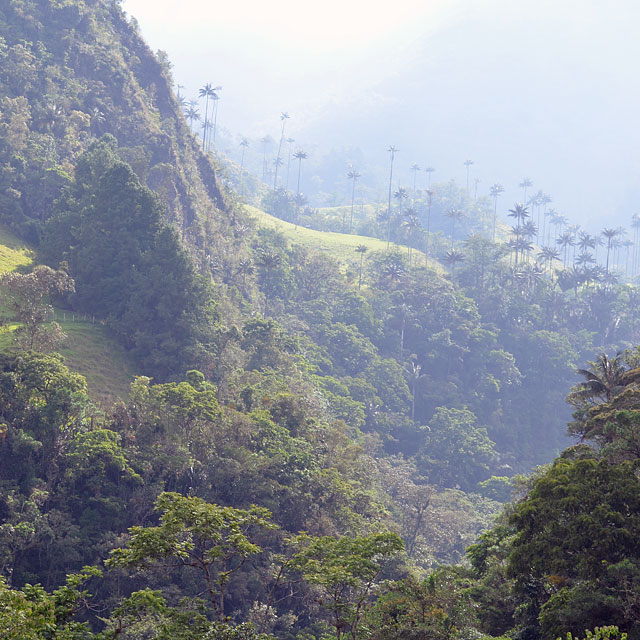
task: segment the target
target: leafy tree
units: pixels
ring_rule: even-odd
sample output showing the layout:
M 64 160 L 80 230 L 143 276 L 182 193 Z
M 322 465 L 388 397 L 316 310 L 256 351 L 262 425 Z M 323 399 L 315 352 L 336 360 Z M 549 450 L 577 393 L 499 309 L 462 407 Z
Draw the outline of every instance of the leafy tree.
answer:
M 633 636 L 638 633 L 638 618 L 633 612 L 638 603 L 632 589 L 621 589 L 620 562 L 630 562 L 628 576 L 637 576 L 640 556 L 640 484 L 634 464 L 611 465 L 608 461 L 587 460 L 557 460 L 549 471 L 537 480 L 526 499 L 518 505 L 510 519 L 516 533 L 509 561 L 509 573 L 515 580 L 516 593 L 520 603 L 520 624 L 531 633 L 540 628 L 543 635 L 551 637 L 567 631 L 574 633 L 615 620 Z
M 469 490 L 489 475 L 490 466 L 496 458 L 495 445 L 489 438 L 486 429 L 478 425 L 474 414 L 466 409 L 451 409 L 440 406 L 430 421 L 425 444 L 419 454 L 422 467 L 427 470 L 431 482 L 448 487 L 460 486 Z
M 261 529 L 266 530 L 277 528 L 270 520 L 271 514 L 267 509 L 254 506 L 246 510 L 210 504 L 200 498 L 165 492 L 160 495 L 156 502 L 156 510 L 161 513 L 159 526 L 137 527 L 130 528 L 130 539 L 126 547 L 115 549 L 107 562 L 107 566 L 135 567 L 144 568 L 158 566 L 171 568 L 188 567 L 197 570 L 201 575 L 213 612 L 219 621 L 225 621 L 225 597 L 230 577 L 241 568 L 247 559 L 261 552 L 261 547 L 252 540 L 253 532 Z
M 328 610 L 337 639 L 347 637 L 356 640 L 363 636 L 361 622 L 370 598 L 387 564 L 403 550 L 404 545 L 400 537 L 393 533 L 377 533 L 366 536 L 335 538 L 331 537 L 311 538 L 305 535 L 298 536 L 297 543 L 306 546 L 292 558 L 290 565 L 292 569 L 299 571 L 308 582 L 319 587 L 322 594 L 321 604 Z
M 4 274 L 0 279 L 0 296 L 13 314 L 13 320 L 20 322 L 21 326 L 13 332 L 16 343 L 22 348 L 27 350 L 50 351 L 57 347 L 66 336 L 58 324 L 51 321 L 54 313 L 53 307 L 46 301 L 50 296 L 70 294 L 75 291 L 73 279 L 63 270 L 55 271 L 48 267 L 41 265 L 35 268 L 32 273 L 24 275 L 16 272 Z

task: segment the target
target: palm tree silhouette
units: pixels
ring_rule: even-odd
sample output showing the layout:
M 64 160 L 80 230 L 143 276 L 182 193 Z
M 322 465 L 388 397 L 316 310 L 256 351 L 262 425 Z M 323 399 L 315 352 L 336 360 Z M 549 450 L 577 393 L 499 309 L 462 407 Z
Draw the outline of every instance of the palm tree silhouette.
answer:
M 359 273 L 358 285 L 358 289 L 361 289 L 362 275 L 363 259 L 364 255 L 368 250 L 367 246 L 363 244 L 359 244 L 356 248 L 355 251 L 360 254 Z
M 214 112 L 213 135 L 213 140 L 215 145 L 216 140 L 217 122 L 219 96 L 216 92 L 222 89 L 221 85 L 213 88 L 212 98 L 214 101 Z
M 463 252 L 455 248 L 451 248 L 453 249 L 448 250 L 442 259 L 443 262 L 449 266 L 450 270 L 450 275 L 453 276 L 455 267 L 455 265 L 464 261 L 465 260 L 465 256 Z
M 566 268 L 568 259 L 568 247 L 574 245 L 573 235 L 570 231 L 566 231 L 557 238 L 556 242 L 564 251 L 563 264 Z
M 268 145 L 269 146 L 272 141 L 271 137 L 267 135 L 262 138 L 261 142 L 263 145 L 263 165 L 262 178 L 264 182 L 268 171 L 267 164 L 267 157 L 266 159 Z
M 200 120 L 200 115 L 198 109 L 192 106 L 187 107 L 184 112 L 186 117 L 189 121 L 190 129 L 193 129 L 193 120 Z
M 280 137 L 276 159 L 275 168 L 274 184 L 273 189 L 276 190 L 277 179 L 278 173 L 278 167 L 282 165 L 282 162 L 280 158 L 281 149 L 284 137 L 284 133 L 286 121 L 290 118 L 289 114 L 286 112 L 281 112 L 280 119 L 282 122 L 281 136 Z
M 633 230 L 633 250 L 632 255 L 631 278 L 635 277 L 638 273 L 638 269 L 640 258 L 640 214 L 637 213 L 632 216 L 631 223 Z
M 242 176 L 244 164 L 245 151 L 250 145 L 249 141 L 246 137 L 242 137 L 240 143 L 239 143 L 242 148 L 241 163 L 240 169 L 241 175 Z
M 427 189 L 428 191 L 431 187 L 431 175 L 435 170 L 436 169 L 430 166 L 429 166 L 424 169 L 425 173 L 426 172 L 428 180 L 427 185 Z
M 293 157 L 298 160 L 299 164 L 297 180 L 297 193 L 300 193 L 301 168 L 302 161 L 308 159 L 308 155 L 303 149 L 299 149 L 294 153 Z
M 428 267 L 429 256 L 430 230 L 430 224 L 432 204 L 432 199 L 434 194 L 433 190 L 429 188 L 426 192 L 428 197 L 427 216 L 426 238 L 425 255 L 425 266 Z
M 538 254 L 538 258 L 544 261 L 545 268 L 549 270 L 551 269 L 551 265 L 554 260 L 559 260 L 561 255 L 559 251 L 552 247 L 544 246 Z
M 521 188 L 523 188 L 523 203 L 527 202 L 526 194 L 529 187 L 533 186 L 533 182 L 527 177 L 524 177 L 522 182 L 517 185 Z
M 463 163 L 466 168 L 466 190 L 468 194 L 469 192 L 469 178 L 470 168 L 474 163 L 472 160 L 468 159 Z
M 408 252 L 409 264 L 411 267 L 412 253 L 412 245 L 413 237 L 415 233 L 421 226 L 419 218 L 415 214 L 415 209 L 408 209 L 406 213 L 406 218 L 404 222 L 403 221 L 403 226 L 406 230 L 408 234 Z
M 298 170 L 297 183 L 296 206 L 296 223 L 295 227 L 297 230 L 297 226 L 299 217 L 300 206 L 299 203 L 301 194 L 300 189 L 301 171 L 301 167 L 302 161 L 308 159 L 308 154 L 302 149 L 298 149 L 294 154 L 294 158 L 298 160 L 299 165 Z
M 288 189 L 290 170 L 290 163 L 292 152 L 291 154 L 292 149 L 292 145 L 295 141 L 293 138 L 289 137 L 285 140 L 288 144 L 288 150 L 287 171 L 285 189 L 289 190 Z
M 605 272 L 608 276 L 609 272 L 609 260 L 612 243 L 613 239 L 619 234 L 619 230 L 611 228 L 606 228 L 600 233 L 606 238 L 607 242 L 607 251 Z
M 453 249 L 454 241 L 455 225 L 456 221 L 462 220 L 464 216 L 464 212 L 460 209 L 451 209 L 446 212 L 446 216 L 451 219 L 451 246 Z
M 203 128 L 203 144 L 202 148 L 204 152 L 206 149 L 206 140 L 207 132 L 209 127 L 208 110 L 208 104 L 209 98 L 215 96 L 217 100 L 217 96 L 215 91 L 220 89 L 220 87 L 213 88 L 212 83 L 207 83 L 199 90 L 199 94 L 200 98 L 205 97 L 205 118 Z
M 491 196 L 494 200 L 494 209 L 493 228 L 493 232 L 492 239 L 495 243 L 496 228 L 497 214 L 497 202 L 498 198 L 504 191 L 504 187 L 499 183 L 494 183 L 490 188 L 489 192 Z
M 353 224 L 353 214 L 355 193 L 356 181 L 361 175 L 358 170 L 351 167 L 351 168 L 347 175 L 348 179 L 353 181 L 352 182 L 351 207 L 350 214 L 350 218 L 349 233 L 352 233 Z M 343 221 L 343 229 L 344 227 L 344 219 Z
M 394 159 L 398 149 L 393 146 L 389 146 L 388 151 L 390 154 L 390 172 L 389 177 L 388 200 L 387 223 L 387 250 L 389 250 L 390 242 L 391 209 L 392 186 L 393 170 Z
M 403 204 L 404 200 L 408 199 L 408 193 L 404 187 L 399 187 L 397 191 L 394 192 L 394 197 L 398 203 L 399 213 L 401 217 L 402 214 Z
M 411 172 L 412 170 L 414 174 L 413 179 L 413 183 L 412 204 L 416 203 L 415 202 L 416 190 L 416 184 L 417 172 L 421 170 L 419 165 L 414 163 L 411 167 Z

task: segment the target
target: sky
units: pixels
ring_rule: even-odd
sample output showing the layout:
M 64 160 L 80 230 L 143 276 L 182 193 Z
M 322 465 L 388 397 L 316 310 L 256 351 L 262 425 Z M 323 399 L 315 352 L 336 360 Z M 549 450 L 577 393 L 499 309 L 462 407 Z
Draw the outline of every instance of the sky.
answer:
M 433 179 L 465 181 L 463 160 L 473 159 L 472 180 L 479 179 L 479 193 L 486 192 L 495 181 L 505 185 L 504 205 L 520 197 L 517 185 L 525 175 L 554 199 L 553 207 L 590 229 L 626 223 L 640 208 L 640 126 L 640 86 L 636 64 L 640 57 L 640 3 L 630 0 L 402 0 L 382 3 L 377 0 L 328 0 L 315 4 L 292 0 L 203 2 L 199 0 L 124 0 L 124 9 L 138 20 L 142 33 L 153 49 L 165 49 L 174 65 L 174 77 L 187 97 L 195 96 L 206 81 L 221 86 L 218 121 L 235 135 L 278 137 L 281 111 L 289 112 L 288 133 L 300 142 L 327 152 L 332 147 L 358 147 L 373 165 L 385 166 L 389 144 L 398 147 L 398 179 L 409 183 L 409 167 L 414 163 L 437 168 Z

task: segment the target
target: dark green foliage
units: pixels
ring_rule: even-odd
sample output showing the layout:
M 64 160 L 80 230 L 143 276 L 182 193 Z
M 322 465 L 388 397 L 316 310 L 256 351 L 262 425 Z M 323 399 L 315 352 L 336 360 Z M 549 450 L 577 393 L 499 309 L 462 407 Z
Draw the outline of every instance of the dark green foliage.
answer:
M 637 605 L 638 566 L 640 562 L 640 484 L 634 464 L 628 463 L 613 466 L 609 461 L 580 460 L 573 462 L 558 460 L 546 474 L 536 481 L 526 500 L 518 506 L 510 520 L 516 532 L 509 561 L 509 573 L 515 580 L 516 593 L 520 601 L 520 621 L 526 633 L 533 633 L 539 623 L 542 634 L 554 635 L 570 630 L 575 633 L 616 620 L 633 638 L 638 636 L 637 618 L 632 613 Z
M 49 222 L 42 246 L 43 256 L 51 262 L 67 261 L 76 281 L 76 294 L 71 301 L 76 308 L 106 319 L 138 359 L 144 371 L 163 379 L 192 366 L 203 365 L 207 348 L 212 349 L 212 328 L 216 319 L 211 292 L 203 279 L 196 274 L 190 261 L 171 230 L 162 224 L 162 207 L 154 194 L 142 185 L 129 167 L 117 160 L 115 139 L 106 137 L 91 145 L 79 160 L 71 191 L 58 205 L 59 213 Z

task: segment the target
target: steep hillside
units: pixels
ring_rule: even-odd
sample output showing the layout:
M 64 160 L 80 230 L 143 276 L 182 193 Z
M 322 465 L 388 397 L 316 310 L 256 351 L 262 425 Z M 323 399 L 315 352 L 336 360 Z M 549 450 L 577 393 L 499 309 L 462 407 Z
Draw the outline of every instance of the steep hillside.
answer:
M 56 317 L 67 337 L 62 345 L 61 352 L 70 368 L 86 377 L 90 398 L 107 405 L 118 399 L 125 399 L 129 391 L 129 386 L 135 374 L 135 365 L 131 358 L 107 328 L 88 318 L 58 309 Z M 26 268 L 33 264 L 34 250 L 4 227 L 0 226 L 0 274 L 20 268 Z M 7 321 L 6 325 L 0 326 L 0 351 L 8 349 L 12 346 L 11 331 L 17 326 L 15 322 Z M 3 308 L 0 299 L 0 315 L 5 315 L 7 310 Z
M 139 35 L 134 22 L 128 22 L 116 1 L 7 0 L 0 8 L 0 170 L 3 186 L 0 204 L 0 220 L 36 241 L 43 223 L 50 217 L 54 200 L 69 181 L 75 159 L 93 137 L 110 132 L 118 139 L 121 157 L 131 164 L 141 180 L 157 192 L 168 210 L 168 219 L 193 246 L 202 248 L 206 244 L 204 229 L 225 207 L 210 158 L 203 154 L 189 131 L 171 87 L 170 66 L 162 52 L 154 55 Z

